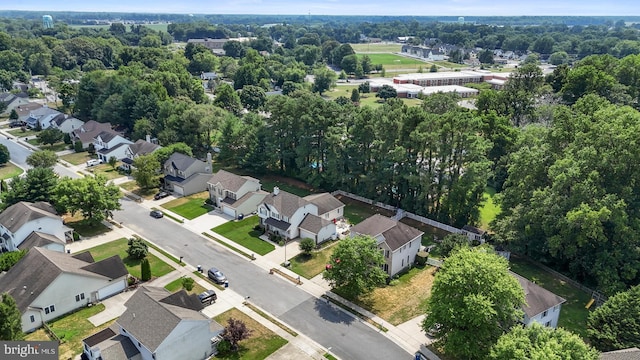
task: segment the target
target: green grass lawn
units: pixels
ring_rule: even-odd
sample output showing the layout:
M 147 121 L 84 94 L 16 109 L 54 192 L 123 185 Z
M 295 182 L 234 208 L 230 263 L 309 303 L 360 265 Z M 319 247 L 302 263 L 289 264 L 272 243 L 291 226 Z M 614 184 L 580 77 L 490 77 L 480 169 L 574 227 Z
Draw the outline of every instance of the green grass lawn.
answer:
M 260 239 L 261 232 L 253 229 L 259 222 L 259 216 L 251 216 L 239 221 L 231 221 L 210 230 L 224 236 L 240 245 L 261 255 L 264 255 L 274 250 L 275 246 L 270 243 Z
M 390 65 L 422 65 L 423 67 L 428 64 L 423 61 L 419 60 L 394 54 L 384 53 L 372 53 L 370 54 L 358 54 L 358 58 L 361 59 L 365 55 L 369 56 L 373 64 L 382 64 L 383 66 Z
M 190 220 L 207 213 L 208 212 L 214 210 L 211 206 L 204 204 L 205 200 L 209 197 L 209 193 L 205 191 L 185 197 L 173 200 L 162 205 L 161 206 L 185 218 Z
M 585 306 L 591 298 L 590 295 L 580 290 L 561 280 L 557 279 L 549 273 L 539 268 L 534 264 L 512 255 L 510 261 L 511 270 L 516 273 L 530 280 L 544 288 L 567 300 L 562 306 L 558 326 L 566 329 L 581 336 L 586 339 L 586 324 L 589 313 Z
M 272 192 L 274 187 L 278 185 L 279 189 L 302 197 L 312 194 L 313 192 L 303 188 L 298 187 L 282 181 L 271 179 L 261 179 L 262 189 L 268 192 Z
M 247 360 L 259 360 L 264 359 L 276 351 L 287 343 L 287 341 L 242 312 L 237 309 L 233 308 L 213 318 L 222 326 L 226 326 L 228 318 L 232 318 L 240 320 L 245 323 L 252 332 L 251 336 L 247 339 L 243 340 L 239 342 L 239 349 L 237 352 L 228 354 L 217 354 L 214 358 L 220 359 Z
M 60 157 L 61 159 L 70 163 L 74 165 L 80 165 L 93 158 L 93 157 L 90 156 L 88 152 L 84 151 L 85 152 L 67 154 Z
M 135 181 L 129 181 L 118 185 L 122 188 L 144 198 L 148 200 L 152 199 L 155 194 L 159 192 L 159 188 L 158 187 L 146 189 L 141 189 Z
M 350 44 L 350 45 L 356 53 L 361 52 L 376 52 L 383 53 L 388 52 L 386 53 L 400 52 L 402 45 L 398 44 L 378 43 L 359 43 L 357 44 Z
M 74 229 L 74 232 L 77 232 L 80 236 L 87 237 L 91 237 L 103 234 L 111 230 L 102 223 L 91 224 L 83 220 L 79 220 L 75 221 L 69 221 L 64 224 Z
M 325 92 L 323 96 L 331 100 L 334 100 L 341 96 L 343 96 L 350 99 L 352 90 L 358 86 L 354 85 L 340 85 L 329 91 Z M 378 100 L 381 100 L 375 96 L 375 93 L 369 93 L 367 94 L 360 94 L 360 106 L 364 106 L 377 107 L 381 106 L 385 103 Z M 422 104 L 422 100 L 414 99 L 400 98 L 408 106 L 416 106 Z
M 117 166 L 121 163 L 118 162 L 116 165 L 116 169 L 114 169 L 108 164 L 102 164 L 91 167 L 86 170 L 95 175 L 101 174 L 107 178 L 107 180 L 111 180 L 125 176 L 117 170 Z
M 27 129 L 24 131 L 23 132 L 22 128 L 16 128 L 12 130 L 8 130 L 9 133 L 14 136 L 23 138 L 26 137 L 36 135 L 38 132 L 34 130 Z
M 336 198 L 345 204 L 344 217 L 352 224 L 357 224 L 361 222 L 365 219 L 377 213 L 386 216 L 393 216 L 394 212 L 380 208 L 376 206 L 367 204 L 350 198 L 338 195 Z
M 60 151 L 67 150 L 69 145 L 64 143 L 65 142 L 59 142 L 52 145 L 49 144 L 45 145 L 40 142 L 38 138 L 32 138 L 34 139 L 29 139 L 27 142 L 32 145 L 40 147 L 43 150 L 50 150 L 54 152 L 58 152 Z
M 330 257 L 333 252 L 333 244 L 318 251 L 312 251 L 311 257 L 302 253 L 298 254 L 294 258 L 290 259 L 291 265 L 290 270 L 307 279 L 311 279 L 324 271 L 326 266 L 329 262 Z
M 485 230 L 489 230 L 489 225 L 501 211 L 501 209 L 495 201 L 494 203 L 495 189 L 487 187 L 483 195 L 484 202 L 483 205 L 480 209 L 480 227 Z
M 21 174 L 25 171 L 24 170 L 10 162 L 8 162 L 0 166 L 0 179 L 4 180 L 12 178 Z
M 93 306 L 83 308 L 76 312 L 66 315 L 54 320 L 48 324 L 53 331 L 62 341 L 59 348 L 59 359 L 70 359 L 82 353 L 82 339 L 98 332 L 111 325 L 113 321 L 108 322 L 97 327 L 95 327 L 86 319 L 105 310 L 104 304 L 98 304 Z M 53 340 L 41 329 L 26 336 L 25 340 L 29 341 L 46 340 Z
M 140 264 L 141 260 L 132 258 L 129 257 L 126 251 L 128 247 L 128 239 L 123 238 L 94 247 L 88 250 L 97 262 L 114 255 L 118 255 L 122 258 L 125 265 L 130 274 L 136 278 L 140 278 Z M 157 278 L 169 273 L 174 270 L 174 268 L 157 257 L 148 253 L 147 258 L 151 266 L 152 277 Z
M 173 281 L 166 285 L 165 284 L 165 289 L 173 293 L 178 291 L 182 289 L 182 278 L 180 278 Z M 199 294 L 207 290 L 196 282 L 195 281 L 193 287 L 191 291 L 187 291 L 188 294 Z

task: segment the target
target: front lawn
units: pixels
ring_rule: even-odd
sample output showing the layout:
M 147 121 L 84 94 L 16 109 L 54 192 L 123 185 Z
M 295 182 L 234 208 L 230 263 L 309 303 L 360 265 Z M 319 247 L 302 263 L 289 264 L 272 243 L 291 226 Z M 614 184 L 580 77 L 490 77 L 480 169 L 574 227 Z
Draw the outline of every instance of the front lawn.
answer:
M 311 256 L 308 256 L 303 253 L 298 254 L 294 258 L 290 259 L 291 265 L 290 269 L 297 274 L 307 279 L 311 279 L 324 271 L 326 266 L 329 262 L 330 257 L 333 252 L 333 246 L 338 243 L 336 242 L 320 250 L 311 252 Z
M 240 245 L 261 255 L 264 255 L 274 250 L 275 246 L 272 244 L 259 238 L 262 232 L 254 229 L 254 228 L 259 222 L 259 216 L 251 216 L 239 221 L 231 221 L 211 229 L 214 232 L 224 236 Z
M 489 230 L 489 225 L 501 211 L 500 206 L 494 201 L 495 193 L 495 188 L 487 187 L 483 195 L 484 202 L 482 207 L 480 209 L 480 227 L 485 230 Z
M 84 151 L 83 152 L 67 154 L 60 157 L 61 159 L 74 165 L 79 165 L 84 164 L 89 160 L 94 158 L 90 156 L 88 152 Z
M 52 330 L 62 341 L 59 348 L 59 359 L 70 359 L 82 353 L 82 339 L 92 335 L 110 326 L 115 320 L 105 323 L 95 328 L 87 319 L 105 310 L 104 304 L 98 304 L 93 306 L 83 308 L 76 312 L 61 317 L 49 323 L 48 324 Z M 47 340 L 51 340 L 43 329 L 40 329 L 28 335 L 24 339 L 28 341 Z
M 431 289 L 434 281 L 435 267 L 425 266 L 427 267 L 414 267 L 410 270 L 399 277 L 398 279 L 393 281 L 394 285 L 388 285 L 383 287 L 377 288 L 369 294 L 362 296 L 358 299 L 347 299 L 370 311 L 394 325 L 398 325 L 425 313 L 426 308 L 426 304 L 431 294 Z
M 4 180 L 12 178 L 21 174 L 25 171 L 24 170 L 10 162 L 8 162 L 0 166 L 0 179 Z
M 243 321 L 249 329 L 253 331 L 249 338 L 239 342 L 239 350 L 234 353 L 216 355 L 215 358 L 222 359 L 245 360 L 258 360 L 265 359 L 270 355 L 285 345 L 288 341 L 279 336 L 247 315 L 235 308 L 233 308 L 215 317 L 213 319 L 223 326 L 227 326 L 227 319 L 232 318 Z
M 94 247 L 88 250 L 96 261 L 99 261 L 114 255 L 119 255 L 123 261 L 129 273 L 136 278 L 140 278 L 141 274 L 140 264 L 141 260 L 139 259 L 130 258 L 127 253 L 128 245 L 128 239 L 122 238 L 117 240 Z M 150 263 L 152 276 L 154 278 L 163 276 L 174 270 L 174 268 L 149 252 L 146 257 Z
M 78 212 L 75 217 L 65 216 L 65 224 L 73 229 L 79 235 L 85 237 L 91 237 L 103 234 L 112 230 L 108 228 L 108 227 L 101 223 L 92 224 L 84 220 Z
M 182 289 L 183 289 L 182 282 L 183 278 L 180 278 L 173 281 L 166 285 L 165 284 L 165 289 L 166 289 L 172 293 L 176 292 Z M 193 287 L 191 291 L 187 291 L 188 294 L 199 294 L 205 291 L 206 291 L 206 289 L 194 281 Z
M 160 191 L 158 187 L 146 189 L 141 189 L 138 185 L 136 181 L 129 181 L 118 185 L 122 188 L 134 194 L 142 197 L 147 200 L 153 199 L 154 195 Z
M 590 295 L 555 277 L 551 274 L 538 267 L 534 264 L 512 254 L 510 261 L 510 266 L 512 271 L 532 281 L 538 285 L 567 300 L 562 306 L 558 326 L 566 329 L 586 339 L 586 322 L 590 311 L 584 307 L 591 299 Z
M 58 152 L 60 151 L 67 150 L 69 145 L 64 143 L 65 142 L 58 142 L 52 145 L 48 144 L 46 145 L 41 143 L 38 138 L 32 138 L 34 139 L 29 139 L 27 142 L 33 146 L 37 146 L 44 150 L 50 150 L 54 152 Z
M 95 175 L 101 174 L 107 178 L 107 180 L 111 180 L 125 176 L 124 174 L 120 173 L 117 169 L 117 167 L 121 163 L 117 162 L 115 171 L 109 164 L 102 164 L 90 167 L 86 170 Z
M 14 128 L 16 129 L 6 131 L 8 132 L 12 135 L 20 138 L 25 137 L 36 135 L 38 134 L 38 132 L 34 130 L 29 129 L 21 130 L 24 128 Z
M 213 210 L 213 207 L 205 204 L 205 200 L 209 198 L 209 192 L 203 192 L 176 199 L 168 202 L 162 205 L 161 206 L 185 218 L 190 220 L 205 214 Z
M 375 214 L 380 214 L 389 217 L 394 215 L 393 211 L 388 210 L 372 205 L 361 202 L 350 198 L 345 196 L 337 195 L 336 198 L 345 204 L 344 213 L 344 217 L 352 224 L 357 224 L 361 222 L 367 218 Z

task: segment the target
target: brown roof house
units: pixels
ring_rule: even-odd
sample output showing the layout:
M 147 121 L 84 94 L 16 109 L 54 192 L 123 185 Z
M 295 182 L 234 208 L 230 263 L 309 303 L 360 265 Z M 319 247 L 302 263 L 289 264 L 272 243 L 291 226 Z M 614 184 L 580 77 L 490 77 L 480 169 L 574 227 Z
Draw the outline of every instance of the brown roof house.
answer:
M 22 330 L 29 333 L 40 327 L 42 323 L 51 320 L 100 300 L 121 292 L 126 288 L 128 273 L 120 257 L 116 255 L 94 263 L 92 256 L 85 254 L 71 255 L 38 247 L 34 247 L 15 265 L 7 272 L 0 276 L 0 293 L 8 293 L 15 299 L 17 307 L 21 313 Z
M 379 214 L 375 214 L 356 225 L 351 228 L 351 232 L 352 236 L 361 235 L 369 235 L 376 239 L 379 249 L 383 250 L 385 261 L 383 269 L 390 276 L 394 276 L 414 262 L 417 254 L 420 248 L 423 232 L 410 226 Z
M 257 211 L 257 207 L 269 193 L 261 190 L 261 185 L 259 180 L 252 177 L 237 175 L 224 170 L 219 170 L 207 182 L 210 199 L 216 207 L 218 207 L 223 213 L 236 218 L 241 215 L 250 214 Z
M 330 239 L 337 237 L 336 220 L 342 218 L 344 213 L 344 204 L 329 194 L 314 194 L 303 198 L 274 187 L 273 192 L 265 197 L 263 202 L 258 207 L 258 214 L 261 224 L 270 232 L 282 236 L 287 239 L 302 238 L 311 238 L 318 244 Z
M 55 242 L 63 244 L 73 240 L 73 230 L 64 225 L 62 219 L 57 213 L 51 204 L 44 202 L 38 202 L 34 203 L 26 202 L 19 202 L 5 209 L 0 215 L 0 249 L 7 251 L 13 251 L 25 248 L 25 242 L 32 233 L 47 234 L 47 238 Z M 51 250 L 57 250 L 64 251 L 64 245 L 61 249 L 55 246 Z M 40 240 L 35 243 L 42 244 Z
M 134 295 L 125 303 L 126 311 L 121 315 L 113 326 L 83 340 L 83 352 L 89 360 L 153 359 L 158 360 L 196 360 L 205 359 L 214 354 L 216 345 L 224 328 L 219 324 L 201 313 L 203 306 L 196 295 L 189 295 L 183 290 L 172 294 L 163 288 L 145 286 L 138 289 Z
M 110 123 L 101 123 L 91 120 L 85 123 L 77 129 L 76 129 L 71 132 L 71 137 L 74 143 L 80 140 L 85 150 L 89 145 L 93 143 L 95 138 L 102 132 L 109 132 L 115 135 L 120 135 L 119 133 L 113 130 Z
M 519 282 L 525 293 L 525 304 L 523 308 L 525 314 L 522 322 L 527 326 L 532 323 L 536 322 L 545 326 L 555 328 L 557 327 L 562 304 L 567 300 L 549 291 L 521 276 L 512 272 L 511 273 Z

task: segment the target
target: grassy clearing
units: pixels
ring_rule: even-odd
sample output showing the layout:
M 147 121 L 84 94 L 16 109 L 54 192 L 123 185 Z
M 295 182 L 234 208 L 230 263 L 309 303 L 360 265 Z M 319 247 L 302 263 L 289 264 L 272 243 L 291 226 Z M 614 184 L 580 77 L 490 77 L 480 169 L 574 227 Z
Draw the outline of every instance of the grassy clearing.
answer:
M 311 279 L 324 271 L 326 264 L 328 264 L 330 257 L 333 252 L 333 247 L 337 242 L 329 246 L 317 251 L 313 251 L 310 256 L 301 253 L 290 259 L 291 265 L 290 269 L 297 274 L 307 279 Z
M 344 217 L 352 224 L 356 224 L 361 222 L 365 219 L 375 214 L 380 214 L 389 217 L 394 215 L 394 212 L 384 209 L 378 207 L 374 205 L 370 205 L 350 198 L 338 195 L 336 198 L 345 204 Z
M 501 211 L 500 206 L 494 201 L 495 193 L 495 188 L 487 187 L 483 195 L 484 203 L 480 210 L 480 223 L 482 229 L 489 230 L 489 225 Z
M 384 53 L 371 53 L 366 55 L 370 57 L 372 64 L 382 64 L 383 66 L 392 65 L 396 66 L 399 65 L 420 65 L 424 67 L 426 64 L 424 61 L 412 58 L 402 56 L 394 54 Z M 364 54 L 359 54 L 358 59 L 362 58 L 365 54 Z
M 430 298 L 436 268 L 428 266 L 426 267 L 415 267 L 402 275 L 397 279 L 398 283 L 394 285 L 390 285 L 376 289 L 371 293 L 358 299 L 349 299 L 364 308 L 372 312 L 394 325 L 398 325 L 425 313 L 427 300 Z
M 85 152 L 67 154 L 60 157 L 61 159 L 74 165 L 80 165 L 85 163 L 94 157 L 90 156 L 88 152 L 84 151 Z
M 231 221 L 211 229 L 211 231 L 222 235 L 242 246 L 259 254 L 264 255 L 276 249 L 274 245 L 259 238 L 262 233 L 253 228 L 259 223 L 259 216 L 251 216 L 239 221 Z
M 352 90 L 353 89 L 358 87 L 355 85 L 340 85 L 332 90 L 324 93 L 324 97 L 329 99 L 334 100 L 341 96 L 345 97 L 350 99 Z M 385 103 L 380 101 L 380 99 L 375 96 L 375 93 L 369 93 L 367 94 L 360 94 L 360 106 L 364 106 L 377 107 L 381 106 Z M 417 106 L 423 103 L 418 99 L 414 99 L 400 98 L 408 106 Z
M 165 286 L 164 288 L 173 293 L 183 289 L 182 282 L 182 278 L 180 278 L 173 281 L 166 285 Z M 199 294 L 207 290 L 196 282 L 195 281 L 193 287 L 191 291 L 187 291 L 188 294 Z
M 5 180 L 5 179 L 9 179 L 19 175 L 23 173 L 24 171 L 23 169 L 10 162 L 8 162 L 0 166 L 0 179 Z
M 368 43 L 364 44 L 360 43 L 358 44 L 350 44 L 350 45 L 356 53 L 363 52 L 391 53 L 396 52 L 400 52 L 402 46 L 401 44 L 383 43 Z
M 203 192 L 173 200 L 162 205 L 161 206 L 185 218 L 190 220 L 207 213 L 214 209 L 210 206 L 205 204 L 204 201 L 209 198 L 209 192 Z
M 70 359 L 82 353 L 82 339 L 83 339 L 106 328 L 112 324 L 114 320 L 102 325 L 95 327 L 86 319 L 105 310 L 104 304 L 98 304 L 91 307 L 83 308 L 76 312 L 61 317 L 53 321 L 48 324 L 53 331 L 62 341 L 59 348 L 59 359 Z M 51 340 L 44 330 L 40 329 L 26 336 L 25 340 L 29 341 L 46 340 Z
M 140 264 L 141 260 L 139 259 L 130 258 L 127 253 L 128 243 L 128 239 L 122 238 L 117 240 L 94 247 L 88 250 L 97 262 L 114 255 L 118 255 L 123 261 L 129 273 L 136 278 L 140 278 Z M 151 266 L 152 277 L 155 278 L 165 275 L 174 270 L 174 268 L 157 257 L 151 254 L 147 254 L 147 258 Z
M 590 295 L 561 280 L 557 279 L 549 273 L 522 258 L 512 255 L 510 261 L 511 270 L 559 296 L 563 297 L 566 301 L 562 306 L 558 326 L 566 329 L 586 339 L 586 324 L 589 313 L 585 306 L 591 298 Z
M 117 170 L 117 166 L 121 163 L 119 161 L 116 165 L 116 169 L 112 168 L 109 164 L 102 164 L 91 167 L 86 170 L 95 175 L 100 174 L 104 176 L 109 180 L 111 180 L 125 176 Z
M 233 308 L 219 315 L 214 318 L 217 322 L 224 326 L 226 325 L 229 318 L 234 318 L 243 321 L 248 328 L 252 330 L 252 335 L 247 339 L 240 342 L 238 352 L 229 354 L 219 354 L 214 357 L 221 359 L 253 360 L 264 359 L 276 351 L 287 343 L 287 341 L 237 309 Z

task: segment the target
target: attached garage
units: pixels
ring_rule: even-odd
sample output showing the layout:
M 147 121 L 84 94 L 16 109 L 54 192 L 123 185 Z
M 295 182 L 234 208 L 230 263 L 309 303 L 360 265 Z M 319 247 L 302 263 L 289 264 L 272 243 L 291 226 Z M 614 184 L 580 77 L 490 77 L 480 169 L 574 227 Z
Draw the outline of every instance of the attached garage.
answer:
M 309 238 L 313 239 L 317 244 L 317 241 L 316 234 L 308 230 L 307 230 L 300 228 L 300 239 Z
M 230 216 L 234 218 L 236 217 L 236 214 L 235 209 L 231 208 L 227 206 L 223 206 L 223 213 Z
M 123 279 L 119 280 L 114 280 L 114 282 L 108 285 L 103 288 L 98 290 L 98 300 L 101 300 L 106 298 L 115 294 L 117 294 L 125 290 L 126 286 L 126 279 Z

